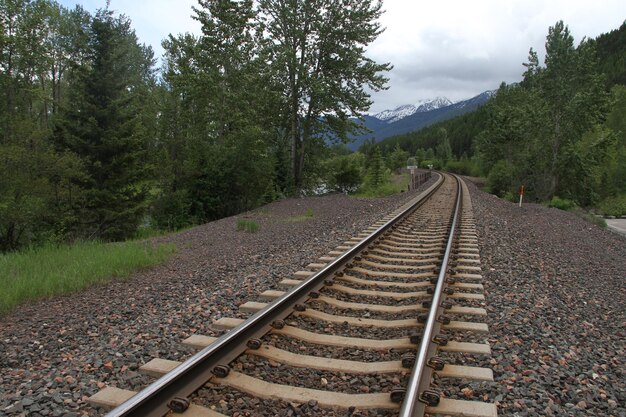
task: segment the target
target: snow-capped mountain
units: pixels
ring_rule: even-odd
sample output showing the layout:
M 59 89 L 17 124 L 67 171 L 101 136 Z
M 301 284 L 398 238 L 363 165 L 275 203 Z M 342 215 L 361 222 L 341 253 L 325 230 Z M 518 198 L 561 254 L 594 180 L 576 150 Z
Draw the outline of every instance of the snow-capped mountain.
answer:
M 366 114 L 363 118 L 362 124 L 369 132 L 354 136 L 353 141 L 347 146 L 352 150 L 356 150 L 367 140 L 373 139 L 378 142 L 386 138 L 415 131 L 438 122 L 452 118 L 475 110 L 486 103 L 496 94 L 496 90 L 484 92 L 472 98 L 454 103 L 447 99 L 441 97 L 431 100 L 426 100 L 419 102 L 415 105 L 404 105 L 392 110 L 385 111 L 372 116 Z
M 392 110 L 385 110 L 372 116 L 387 123 L 388 124 L 393 123 L 406 117 L 421 112 L 426 112 L 450 105 L 454 103 L 445 97 L 437 97 L 433 99 L 421 100 L 414 104 L 408 104 L 399 106 Z

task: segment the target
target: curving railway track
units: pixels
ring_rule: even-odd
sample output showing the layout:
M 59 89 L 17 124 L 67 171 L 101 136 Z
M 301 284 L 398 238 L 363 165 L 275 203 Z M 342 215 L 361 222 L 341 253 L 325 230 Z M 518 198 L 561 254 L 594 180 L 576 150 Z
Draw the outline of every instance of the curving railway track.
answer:
M 292 407 L 283 415 L 308 415 L 297 407 L 303 403 L 320 415 L 358 415 L 359 410 L 367 410 L 375 415 L 408 417 L 429 415 L 496 416 L 495 404 L 444 398 L 440 385 L 471 380 L 493 380 L 491 369 L 454 365 L 454 355 L 490 355 L 490 347 L 484 340 L 488 327 L 480 321 L 484 314 L 479 255 L 469 194 L 462 180 L 445 174 L 432 186 L 402 208 L 390 214 L 335 250 L 280 283 L 284 291 L 269 290 L 259 295 L 263 301 L 249 301 L 239 308 L 250 315 L 249 319 L 223 318 L 213 323 L 214 329 L 228 330 L 219 338 L 195 335 L 182 342 L 199 350 L 184 363 L 155 358 L 143 366 L 142 371 L 159 378 L 139 393 L 111 387 L 106 388 L 89 399 L 93 405 L 112 409 L 107 416 L 160 416 L 169 412 L 195 416 L 224 417 L 214 409 L 229 392 L 279 401 Z

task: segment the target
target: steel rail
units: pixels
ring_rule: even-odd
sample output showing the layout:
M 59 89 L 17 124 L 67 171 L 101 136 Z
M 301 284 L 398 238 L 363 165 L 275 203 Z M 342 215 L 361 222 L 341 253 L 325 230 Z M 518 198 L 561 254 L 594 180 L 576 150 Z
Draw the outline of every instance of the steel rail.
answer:
M 276 320 L 281 320 L 293 312 L 294 306 L 310 297 L 311 292 L 316 291 L 324 285 L 324 280 L 330 277 L 395 224 L 409 215 L 433 195 L 445 180 L 440 173 L 440 179 L 420 196 L 419 200 L 379 228 L 341 256 L 236 327 L 231 330 L 141 391 L 108 413 L 104 417 L 126 417 L 130 416 L 153 417 L 162 416 L 169 411 L 168 403 L 175 398 L 186 398 L 202 386 L 214 375 L 212 371 L 218 365 L 226 365 L 244 352 L 247 348 L 246 344 L 249 340 L 262 337 Z
M 429 357 L 433 350 L 436 350 L 436 345 L 432 339 L 435 327 L 439 327 L 438 316 L 441 310 L 441 302 L 448 262 L 452 248 L 456 226 L 458 219 L 461 204 L 462 188 L 459 177 L 455 176 L 458 187 L 452 223 L 451 228 L 444 255 L 433 296 L 430 309 L 416 357 L 413 369 L 407 387 L 405 396 L 400 410 L 399 417 L 423 417 L 427 404 L 420 400 L 420 393 L 430 385 L 430 379 L 432 375 L 432 369 L 426 369 Z

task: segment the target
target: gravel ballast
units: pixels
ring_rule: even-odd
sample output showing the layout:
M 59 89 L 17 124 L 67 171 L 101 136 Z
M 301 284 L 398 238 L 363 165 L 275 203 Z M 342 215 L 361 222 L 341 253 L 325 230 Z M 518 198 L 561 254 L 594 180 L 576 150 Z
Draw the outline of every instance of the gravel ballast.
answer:
M 242 317 L 236 308 L 244 302 L 258 300 L 257 294 L 267 289 L 279 289 L 278 282 L 307 265 L 407 201 L 415 193 L 406 193 L 385 199 L 356 199 L 339 195 L 283 200 L 249 213 L 217 221 L 157 241 L 175 242 L 179 253 L 166 264 L 134 275 L 131 279 L 94 287 L 81 293 L 39 301 L 0 318 L 0 415 L 62 416 L 103 414 L 87 405 L 85 400 L 106 385 L 138 390 L 153 380 L 136 372 L 139 366 L 155 357 L 182 361 L 193 352 L 179 343 L 193 333 L 215 335 L 209 325 L 220 317 Z M 468 383 L 455 387 L 453 381 L 441 381 L 447 397 L 497 402 L 499 416 L 626 416 L 626 389 L 624 380 L 626 239 L 593 225 L 573 214 L 532 204 L 518 206 L 479 191 L 469 183 L 481 251 L 489 329 L 488 339 L 494 355 L 454 361 L 476 366 L 492 366 L 495 383 Z M 364 415 L 394 415 L 386 413 L 368 412 L 324 411 L 315 404 L 292 404 L 254 399 L 229 388 L 211 388 L 213 398 L 221 397 L 217 410 L 236 415 Z M 344 351 L 346 360 L 399 360 L 401 352 Z M 236 232 L 238 218 L 254 219 L 261 227 L 257 233 Z M 293 350 L 280 342 L 281 347 L 300 353 L 321 348 L 286 339 L 294 343 Z M 313 209 L 313 218 L 293 222 L 309 209 Z

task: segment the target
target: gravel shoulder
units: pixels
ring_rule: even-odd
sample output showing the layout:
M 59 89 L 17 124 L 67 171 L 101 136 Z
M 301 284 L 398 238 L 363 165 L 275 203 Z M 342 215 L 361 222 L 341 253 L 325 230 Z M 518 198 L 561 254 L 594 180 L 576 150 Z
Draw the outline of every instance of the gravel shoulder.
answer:
M 490 400 L 499 402 L 499 416 L 626 416 L 626 376 L 624 372 L 626 309 L 626 238 L 587 222 L 574 214 L 534 204 L 525 204 L 521 209 L 516 205 L 482 192 L 470 185 L 480 245 L 488 312 L 489 336 L 493 351 L 492 365 L 496 382 L 489 393 Z

